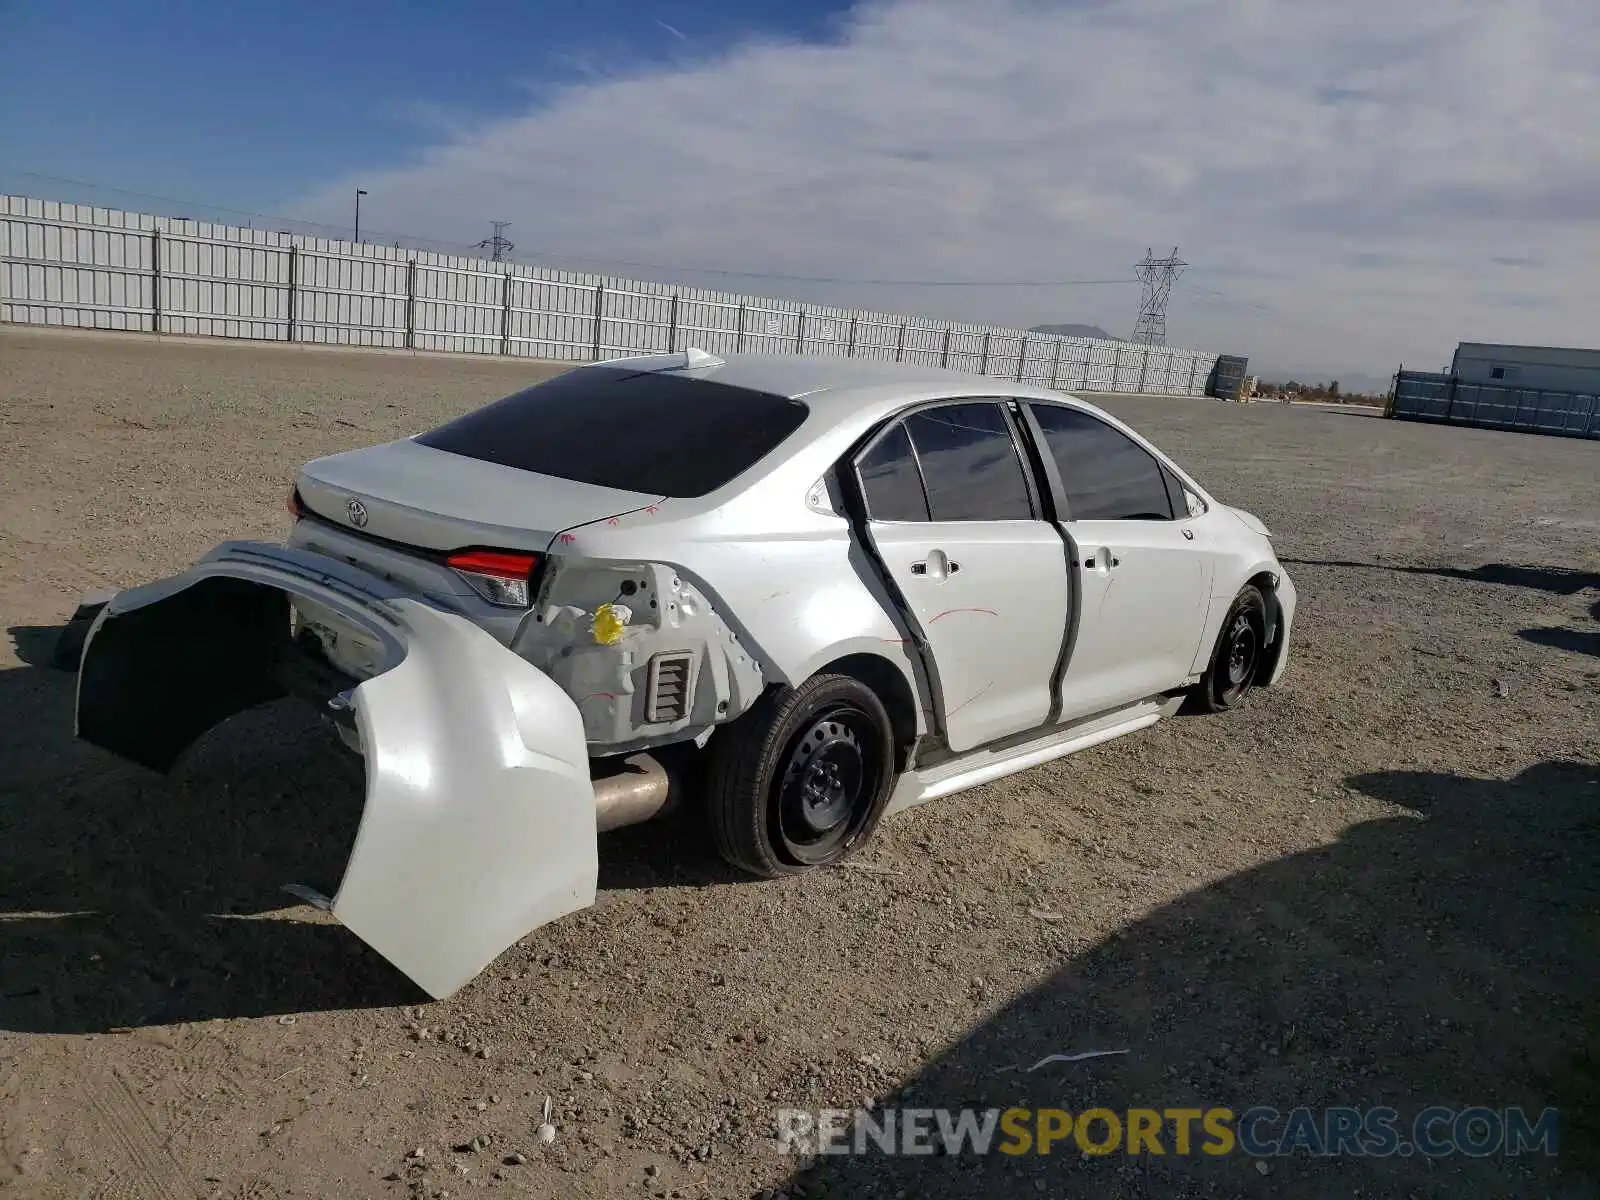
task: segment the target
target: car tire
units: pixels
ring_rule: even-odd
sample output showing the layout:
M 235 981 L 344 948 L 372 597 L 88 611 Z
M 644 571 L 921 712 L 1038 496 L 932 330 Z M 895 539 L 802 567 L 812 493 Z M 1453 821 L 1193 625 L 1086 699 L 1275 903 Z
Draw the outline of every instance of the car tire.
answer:
M 1225 616 L 1207 671 L 1191 693 L 1192 707 L 1200 712 L 1215 713 L 1226 711 L 1239 705 L 1253 688 L 1266 654 L 1266 600 L 1254 585 L 1248 585 L 1238 593 Z
M 779 687 L 768 690 L 749 711 L 716 733 L 710 742 L 705 807 L 713 841 L 720 855 L 735 867 L 761 878 L 778 878 L 824 868 L 841 861 L 871 836 L 881 818 L 896 776 L 892 723 L 879 696 L 859 679 L 841 674 L 816 675 L 796 688 Z

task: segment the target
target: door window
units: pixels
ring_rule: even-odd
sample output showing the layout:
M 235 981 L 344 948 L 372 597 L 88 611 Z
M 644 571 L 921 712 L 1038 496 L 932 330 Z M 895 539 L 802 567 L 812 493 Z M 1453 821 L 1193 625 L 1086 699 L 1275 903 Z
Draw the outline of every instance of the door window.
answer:
M 1007 417 L 998 403 L 975 402 L 944 405 L 914 413 L 904 420 L 920 464 L 932 520 L 942 522 L 1033 519 L 1033 510 L 1023 469 Z
M 1146 450 L 1118 430 L 1091 415 L 1066 406 L 1037 404 L 1031 406 L 1058 470 L 1072 520 L 1171 520 L 1174 514 L 1160 464 Z
M 877 521 L 926 522 L 929 518 L 928 505 L 914 452 L 904 425 L 897 424 L 881 437 L 859 460 L 858 469 L 869 518 Z

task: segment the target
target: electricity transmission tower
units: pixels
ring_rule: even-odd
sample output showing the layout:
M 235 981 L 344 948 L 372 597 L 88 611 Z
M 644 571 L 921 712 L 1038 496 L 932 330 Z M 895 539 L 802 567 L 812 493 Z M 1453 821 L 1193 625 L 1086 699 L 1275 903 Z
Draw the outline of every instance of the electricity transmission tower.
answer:
M 477 248 L 489 250 L 492 261 L 503 261 L 506 255 L 514 248 L 514 244 L 504 236 L 504 232 L 512 222 L 500 220 L 492 220 L 493 232 L 490 238 L 485 239 L 476 244 Z
M 1146 258 L 1136 265 L 1137 276 L 1142 285 L 1140 311 L 1132 338 L 1132 342 L 1153 345 L 1166 345 L 1166 307 L 1174 282 L 1188 264 L 1178 257 L 1178 250 L 1175 246 L 1170 256 L 1157 259 L 1148 248 Z

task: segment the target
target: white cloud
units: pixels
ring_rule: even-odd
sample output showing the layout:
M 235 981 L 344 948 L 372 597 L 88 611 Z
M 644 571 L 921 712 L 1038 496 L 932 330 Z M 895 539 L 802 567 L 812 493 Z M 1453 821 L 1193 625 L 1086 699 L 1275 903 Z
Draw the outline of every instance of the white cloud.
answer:
M 1197 268 L 1178 285 L 1169 314 L 1171 341 L 1250 354 L 1257 362 L 1308 369 L 1389 371 L 1394 363 L 1438 364 L 1461 338 L 1593 344 L 1600 248 L 1600 10 L 1593 0 L 1132 0 L 1070 4 L 1028 0 L 888 0 L 861 5 L 829 44 L 748 41 L 690 64 L 637 70 L 544 92 L 526 115 L 465 127 L 386 173 L 363 173 L 372 225 L 466 242 L 483 236 L 489 216 L 511 219 L 519 251 L 848 278 L 1056 279 L 1122 277 L 1147 246 L 1178 246 Z M 943 289 L 684 278 L 706 286 L 1008 324 L 1083 319 L 1126 333 L 1136 311 L 1137 289 Z M 356 180 L 338 179 L 297 206 L 306 217 L 338 221 Z

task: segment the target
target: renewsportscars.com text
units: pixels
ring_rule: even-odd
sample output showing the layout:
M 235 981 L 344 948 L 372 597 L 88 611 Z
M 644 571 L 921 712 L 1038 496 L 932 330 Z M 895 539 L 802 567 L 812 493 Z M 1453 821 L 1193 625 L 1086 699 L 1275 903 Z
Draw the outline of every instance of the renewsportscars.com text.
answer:
M 1256 1157 L 1295 1155 L 1386 1157 L 1419 1154 L 1429 1157 L 1557 1154 L 1559 1111 L 1549 1107 L 1533 1115 L 1520 1108 L 1426 1106 L 1407 1117 L 1394 1108 L 1298 1107 L 1284 1111 L 1264 1105 L 1241 1110 L 1219 1107 L 1088 1109 L 1074 1113 L 1061 1108 L 955 1109 L 780 1109 L 774 1113 L 779 1153 L 809 1155 L 1048 1155 L 1052 1153 L 1223 1156 L 1238 1153 Z

